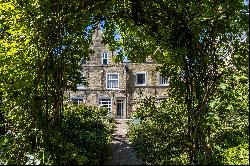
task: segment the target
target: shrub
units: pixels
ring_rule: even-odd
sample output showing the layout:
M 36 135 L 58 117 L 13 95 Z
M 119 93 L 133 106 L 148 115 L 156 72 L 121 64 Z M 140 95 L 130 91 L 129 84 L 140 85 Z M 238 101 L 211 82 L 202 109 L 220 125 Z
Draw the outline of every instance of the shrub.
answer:
M 128 135 L 133 147 L 136 151 L 139 158 L 146 164 L 187 164 L 188 160 L 187 156 L 188 144 L 185 138 L 187 134 L 185 128 L 186 121 L 185 117 L 181 111 L 181 105 L 173 105 L 170 107 L 168 106 L 169 102 L 165 102 L 158 104 L 155 99 L 151 98 L 146 98 L 141 104 L 137 111 L 133 115 L 133 120 L 130 122 Z
M 108 149 L 111 138 L 111 131 L 112 125 L 110 122 L 111 118 L 107 116 L 107 110 L 103 108 L 98 109 L 94 107 L 91 107 L 82 105 L 80 106 L 71 106 L 64 111 L 63 128 L 65 141 L 70 143 L 79 150 L 78 154 L 82 154 L 82 156 L 85 156 L 87 160 L 87 164 L 100 164 L 101 158 L 103 157 L 104 153 Z M 86 164 L 80 162 L 79 164 Z
M 61 165 L 68 164 L 78 165 L 79 164 L 84 165 L 82 164 L 92 165 L 101 164 L 102 157 L 109 147 L 109 144 L 111 140 L 111 130 L 114 125 L 112 119 L 107 114 L 107 110 L 103 108 L 84 106 L 69 105 L 64 107 L 61 120 L 62 122 L 61 127 L 47 129 L 47 133 L 45 135 L 45 130 L 35 129 L 27 127 L 23 129 L 23 125 L 19 130 L 17 123 L 14 128 L 10 128 L 11 131 L 0 137 L 0 164 L 18 164 L 22 165 L 33 164 L 57 164 Z M 36 140 L 35 145 L 32 141 Z M 47 142 L 44 141 L 47 136 Z
M 218 164 L 227 165 L 249 165 L 249 144 L 248 140 L 249 140 L 248 130 L 242 131 L 230 129 L 224 129 L 216 135 L 214 153 L 214 163 Z
M 138 156 L 144 164 L 163 165 L 167 164 L 176 165 L 190 164 L 189 160 L 190 156 L 191 142 L 188 141 L 188 123 L 185 106 L 169 99 L 162 102 L 158 102 L 153 98 L 146 98 L 137 109 L 137 111 L 133 113 L 133 117 L 129 125 L 129 129 L 128 136 L 130 141 Z M 223 127 L 223 122 L 218 121 L 219 125 L 212 129 L 211 136 L 212 161 L 207 160 L 200 151 L 197 155 L 197 161 L 202 164 L 206 164 L 210 162 L 213 164 L 227 165 L 231 164 L 244 165 L 249 165 L 249 150 L 248 152 L 249 144 L 248 142 L 249 138 L 249 134 L 248 127 L 241 126 L 241 128 L 235 127 L 227 128 L 229 127 Z

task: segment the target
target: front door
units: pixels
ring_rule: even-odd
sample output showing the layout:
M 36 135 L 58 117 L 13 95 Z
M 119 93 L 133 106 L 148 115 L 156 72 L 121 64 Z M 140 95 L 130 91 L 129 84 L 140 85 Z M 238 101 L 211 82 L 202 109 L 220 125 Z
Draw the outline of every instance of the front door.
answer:
M 120 118 L 118 119 L 124 118 L 124 100 L 122 99 L 117 99 L 116 115 L 116 118 Z

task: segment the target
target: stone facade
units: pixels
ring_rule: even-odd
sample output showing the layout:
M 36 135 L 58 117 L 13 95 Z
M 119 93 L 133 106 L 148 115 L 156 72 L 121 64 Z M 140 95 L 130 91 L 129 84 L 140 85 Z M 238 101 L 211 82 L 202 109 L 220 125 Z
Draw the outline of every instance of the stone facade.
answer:
M 142 98 L 147 96 L 151 96 L 155 97 L 159 99 L 167 97 L 168 85 L 169 85 L 167 79 L 164 78 L 160 80 L 160 76 L 156 69 L 157 64 L 154 63 L 149 59 L 144 63 L 113 63 L 112 58 L 116 53 L 108 51 L 106 46 L 101 43 L 102 32 L 97 29 L 92 37 L 93 42 L 91 46 L 90 46 L 94 51 L 89 60 L 82 65 L 83 70 L 82 73 L 86 78 L 88 85 L 86 87 L 79 85 L 77 92 L 66 92 L 69 96 L 70 100 L 80 103 L 84 103 L 87 105 L 103 106 L 107 107 L 112 115 L 116 118 L 130 118 L 131 112 L 135 110 L 137 101 Z

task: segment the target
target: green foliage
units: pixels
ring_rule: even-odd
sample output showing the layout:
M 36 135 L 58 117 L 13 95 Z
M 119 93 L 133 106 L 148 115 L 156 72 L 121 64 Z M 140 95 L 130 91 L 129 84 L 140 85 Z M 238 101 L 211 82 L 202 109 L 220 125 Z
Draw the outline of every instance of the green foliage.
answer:
M 82 106 L 78 107 L 71 106 L 66 110 L 64 114 L 65 118 L 63 120 L 63 125 L 65 141 L 73 144 L 80 152 L 86 156 L 88 160 L 87 164 L 93 165 L 98 164 L 103 156 L 105 151 L 109 148 L 109 144 L 111 140 L 111 134 L 112 124 L 110 123 L 111 119 L 107 115 L 107 110 L 102 108 L 98 110 L 93 107 Z M 70 160 L 65 160 L 68 161 Z M 77 163 L 80 164 L 82 163 Z
M 118 2 L 112 1 L 54 1 L 24 0 L 19 1 L 11 0 L 0 2 L 0 96 L 0 118 L 4 120 L 0 124 L 1 132 L 2 162 L 11 164 L 38 163 L 37 159 L 42 159 L 41 163 L 49 164 L 54 163 L 91 163 L 90 157 L 96 156 L 99 152 L 91 149 L 96 144 L 100 145 L 100 142 L 92 142 L 87 146 L 90 153 L 84 152 L 84 148 L 75 147 L 76 142 L 69 142 L 64 135 L 63 129 L 67 130 L 70 137 L 75 141 L 80 141 L 78 130 L 73 130 L 71 125 L 75 125 L 71 120 L 76 120 L 77 129 L 84 127 L 85 140 L 92 138 L 106 140 L 106 132 L 99 134 L 100 130 L 107 130 L 96 120 L 82 123 L 80 119 L 94 116 L 83 113 L 76 115 L 66 113 L 70 120 L 64 121 L 63 94 L 65 89 L 76 90 L 76 85 L 85 81 L 80 78 L 80 69 L 79 60 L 84 57 L 88 57 L 91 40 L 92 30 L 101 20 L 105 20 L 103 43 L 108 44 L 111 50 L 122 48 L 115 60 L 122 60 L 125 53 L 132 62 L 143 62 L 149 54 L 154 61 L 162 65 L 159 69 L 171 79 L 170 95 L 171 99 L 160 107 L 153 106 L 150 101 L 140 108 L 137 117 L 141 119 L 139 127 L 135 127 L 136 134 L 131 137 L 141 157 L 145 156 L 141 147 L 145 144 L 152 151 L 147 151 L 150 155 L 149 159 L 143 159 L 148 163 L 155 163 L 186 164 L 188 155 L 189 164 L 211 164 L 214 156 L 210 153 L 218 151 L 218 156 L 224 156 L 221 162 L 227 163 L 246 163 L 244 158 L 241 162 L 235 157 L 233 162 L 228 158 L 232 156 L 238 156 L 246 147 L 239 138 L 249 138 L 240 134 L 248 124 L 248 67 L 249 37 L 248 14 L 243 14 L 250 9 L 240 1 L 236 0 L 228 1 L 198 0 L 190 1 L 154 0 L 150 1 L 132 0 Z M 240 42 L 239 37 L 244 31 L 246 35 L 246 40 Z M 121 34 L 121 40 L 115 40 L 114 34 Z M 231 128 L 232 135 L 225 132 L 225 128 Z M 230 141 L 219 135 L 226 135 L 234 141 Z M 231 154 L 232 150 L 239 149 L 239 153 Z M 188 143 L 183 142 L 180 137 L 187 138 Z M 4 134 L 10 129 L 10 134 Z M 88 30 L 89 25 L 93 26 Z M 220 142 L 216 143 L 217 138 Z
M 128 132 L 129 139 L 139 158 L 146 164 L 152 165 L 157 164 L 161 165 L 172 164 L 176 165 L 190 164 L 190 152 L 192 143 L 189 139 L 188 132 L 188 121 L 186 113 L 186 108 L 185 104 L 181 104 L 169 98 L 164 101 L 157 101 L 152 98 L 146 98 L 137 109 L 137 111 L 133 113 L 133 118 L 129 126 L 129 134 Z M 249 139 L 249 134 L 248 125 L 243 123 L 235 122 L 229 126 L 223 122 L 228 121 L 235 121 L 238 119 L 246 120 L 245 115 L 237 114 L 237 116 L 231 117 L 228 116 L 217 119 L 215 124 L 215 117 L 211 118 L 212 122 L 208 121 L 208 125 L 211 127 L 210 140 L 210 145 L 212 148 L 212 157 L 210 163 L 215 164 L 226 165 L 230 164 L 245 165 L 249 164 L 249 153 L 248 149 L 249 145 L 248 141 Z M 197 154 L 198 158 L 197 159 L 200 164 L 207 164 L 208 162 L 206 158 L 201 154 Z
M 248 109 L 247 100 L 248 82 L 247 78 L 249 41 L 249 25 L 246 23 L 249 19 L 248 14 L 242 12 L 250 8 L 241 1 L 209 1 L 205 0 L 199 1 L 142 1 L 130 1 L 123 10 L 127 11 L 128 15 L 124 14 L 126 18 L 114 19 L 115 24 L 118 24 L 123 41 L 122 48 L 129 59 L 135 62 L 142 62 L 147 56 L 151 56 L 154 61 L 160 64 L 159 70 L 170 78 L 169 97 L 179 105 L 185 105 L 181 112 L 187 119 L 186 130 L 188 131 L 186 137 L 190 144 L 188 154 L 189 164 L 213 164 L 213 146 L 214 136 L 221 133 L 224 128 L 230 127 L 234 130 L 243 130 L 248 124 Z M 151 125 L 158 120 L 152 112 L 157 112 L 158 108 L 149 105 L 149 107 L 144 107 L 145 112 L 137 114 L 144 121 L 146 116 L 150 115 L 152 119 L 148 121 L 148 125 Z M 239 39 L 244 32 L 246 40 Z M 176 116 L 173 120 L 182 118 Z M 171 102 L 167 107 L 171 107 Z M 157 130 L 157 127 L 151 130 Z M 163 129 L 161 134 L 164 135 Z
M 107 109 L 98 109 L 94 107 L 69 105 L 65 107 L 62 120 L 63 124 L 61 130 L 49 130 L 47 134 L 37 130 L 27 131 L 29 133 L 17 133 L 10 127 L 10 133 L 1 136 L 1 143 L 0 145 L 1 149 L 0 160 L 2 164 L 32 164 L 36 163 L 41 164 L 83 164 L 94 165 L 102 163 L 104 153 L 109 148 L 109 144 L 111 140 L 111 132 L 112 126 L 111 119 L 107 115 Z M 32 148 L 32 142 L 30 141 L 34 135 L 37 140 L 38 147 L 35 152 Z M 45 145 L 42 135 L 47 136 L 50 144 Z M 45 146 L 49 150 L 44 151 Z
M 237 146 L 225 149 L 218 147 L 216 147 L 215 152 L 215 156 L 216 154 L 218 164 L 229 165 L 249 165 L 249 143 L 245 143 Z
M 34 161 L 45 164 L 74 162 L 75 163 L 90 163 L 95 160 L 90 158 L 94 156 L 98 153 L 93 148 L 88 150 L 94 152 L 82 152 L 73 144 L 65 140 L 62 123 L 63 119 L 63 95 L 65 89 L 76 90 L 76 85 L 85 82 L 80 77 L 80 66 L 79 62 L 81 58 L 88 57 L 89 51 L 89 45 L 91 41 L 92 29 L 85 29 L 89 25 L 94 24 L 91 12 L 87 12 L 82 8 L 85 4 L 80 1 L 72 3 L 71 1 L 51 1 L 27 0 L 17 1 L 13 0 L 5 1 L 1 0 L 0 7 L 0 75 L 1 79 L 0 84 L 0 116 L 1 120 L 0 124 L 1 154 L 1 163 L 14 164 L 30 164 Z M 107 131 L 105 127 L 97 132 L 93 126 L 88 126 L 88 130 L 85 134 L 94 139 L 103 139 L 101 148 L 105 146 Z M 92 3 L 87 3 L 87 8 L 93 5 Z M 91 146 L 95 145 L 100 142 L 93 142 Z M 95 123 L 101 124 L 101 122 L 97 121 Z M 86 108 L 82 108 L 88 110 L 93 110 Z
M 149 98 L 144 100 L 140 106 L 134 114 L 135 120 L 131 122 L 129 129 L 129 139 L 132 143 L 133 147 L 136 151 L 139 158 L 146 164 L 158 164 L 162 165 L 171 164 L 188 164 L 188 151 L 189 147 L 187 133 L 187 119 L 183 111 L 186 105 L 178 105 L 174 102 L 167 98 L 165 102 L 157 102 L 154 98 Z M 137 118 L 139 123 L 135 123 Z

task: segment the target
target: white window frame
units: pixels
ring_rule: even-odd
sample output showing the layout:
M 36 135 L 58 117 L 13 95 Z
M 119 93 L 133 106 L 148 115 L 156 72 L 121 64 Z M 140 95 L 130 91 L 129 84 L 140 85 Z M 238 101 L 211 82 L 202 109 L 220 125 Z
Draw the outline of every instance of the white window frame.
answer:
M 106 89 L 119 89 L 119 77 L 119 73 L 106 73 Z M 109 81 L 117 81 L 118 83 L 117 82 L 117 87 L 110 87 L 109 85 Z M 116 74 L 117 75 L 117 79 L 109 79 L 109 75 L 110 75 L 114 74 L 112 75 Z
M 108 63 L 108 58 L 109 56 L 108 51 L 107 53 L 106 51 L 102 53 L 102 63 L 103 65 L 107 65 Z M 104 64 L 103 61 L 105 58 L 107 60 L 107 64 Z M 106 55 L 106 56 L 105 57 L 105 55 Z
M 108 109 L 109 114 L 112 113 L 112 98 L 110 97 L 99 97 L 98 102 L 99 106 L 102 107 L 105 105 L 107 105 L 107 107 L 104 107 Z M 108 104 L 103 104 L 104 102 L 108 102 Z M 106 100 L 106 101 L 104 101 L 102 100 Z M 109 101 L 107 101 L 107 100 L 111 100 Z
M 135 85 L 138 86 L 146 86 L 147 84 L 147 73 L 145 72 L 136 72 L 135 75 Z M 144 74 L 145 76 L 145 83 L 143 84 L 138 84 L 137 75 L 140 74 Z
M 124 110 L 125 112 L 124 107 L 124 99 L 118 99 L 120 98 L 116 99 L 116 108 L 117 106 L 116 110 L 116 114 L 118 118 L 117 112 L 118 106 L 118 104 L 121 104 L 121 111 L 120 109 L 121 113 L 121 116 L 120 114 L 119 118 L 123 118 L 124 116 Z
M 166 80 L 164 81 L 164 84 L 162 79 L 165 77 L 161 73 L 158 73 L 158 84 L 159 84 L 159 86 L 169 86 L 169 79 L 167 77 Z M 165 76 L 166 77 L 166 76 Z

